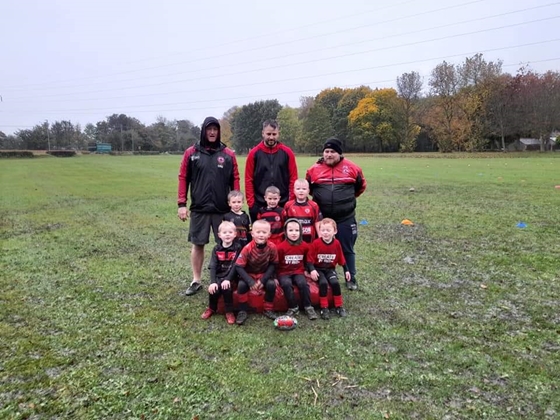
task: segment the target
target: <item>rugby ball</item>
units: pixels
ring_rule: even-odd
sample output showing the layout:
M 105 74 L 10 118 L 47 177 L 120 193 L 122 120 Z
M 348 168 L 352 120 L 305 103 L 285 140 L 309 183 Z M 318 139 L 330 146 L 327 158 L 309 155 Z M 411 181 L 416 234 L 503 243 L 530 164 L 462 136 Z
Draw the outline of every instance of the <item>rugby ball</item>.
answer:
M 286 316 L 281 316 L 275 319 L 274 321 L 274 325 L 277 329 L 285 331 L 292 330 L 297 327 L 297 319 L 293 317 L 285 315 Z

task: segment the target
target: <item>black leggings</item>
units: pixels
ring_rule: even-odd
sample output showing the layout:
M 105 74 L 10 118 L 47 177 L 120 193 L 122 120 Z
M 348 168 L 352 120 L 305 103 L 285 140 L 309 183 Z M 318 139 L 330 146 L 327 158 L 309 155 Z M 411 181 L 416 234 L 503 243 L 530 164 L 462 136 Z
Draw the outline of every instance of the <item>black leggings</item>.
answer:
M 276 284 L 274 279 L 268 279 L 264 285 L 265 294 L 264 298 L 265 302 L 273 302 L 275 294 L 276 288 Z M 250 288 L 244 280 L 240 278 L 238 284 L 237 291 L 238 295 L 243 295 L 249 292 Z
M 218 282 L 218 288 L 214 294 L 209 294 L 209 308 L 213 310 L 213 311 L 217 311 L 220 296 L 223 296 L 225 312 L 233 312 L 233 295 L 232 284 L 229 289 L 223 289 L 221 286 L 221 281 Z
M 310 306 L 311 306 L 310 291 L 305 276 L 300 274 L 293 275 L 284 275 L 279 277 L 279 281 L 280 285 L 284 292 L 289 308 L 294 308 L 298 306 L 294 296 L 293 285 L 294 285 L 298 288 L 302 304 L 304 308 Z
M 336 271 L 333 269 L 328 269 L 326 270 L 317 270 L 319 274 L 319 289 L 320 297 L 326 297 L 328 292 L 328 285 L 330 284 L 332 290 L 333 296 L 341 296 L 341 288 L 338 279 Z

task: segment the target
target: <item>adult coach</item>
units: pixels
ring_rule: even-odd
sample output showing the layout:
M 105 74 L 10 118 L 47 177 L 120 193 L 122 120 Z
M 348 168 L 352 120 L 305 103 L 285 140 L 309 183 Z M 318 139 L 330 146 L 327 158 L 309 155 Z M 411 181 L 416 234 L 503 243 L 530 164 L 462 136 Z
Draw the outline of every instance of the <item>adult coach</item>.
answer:
M 250 151 L 246 159 L 245 176 L 245 191 L 251 219 L 254 223 L 259 209 L 267 206 L 264 198 L 266 187 L 275 186 L 280 189 L 280 201 L 279 206 L 283 207 L 289 199 L 294 199 L 293 185 L 298 176 L 297 164 L 293 151 L 287 146 L 279 142 L 280 130 L 278 122 L 274 120 L 268 120 L 263 123 L 262 136 L 262 141 Z
M 216 242 L 219 240 L 217 236 L 219 225 L 222 221 L 223 215 L 229 211 L 227 196 L 231 190 L 239 190 L 239 174 L 235 153 L 220 141 L 220 123 L 215 117 L 207 117 L 202 124 L 200 141 L 186 150 L 181 161 L 178 179 L 178 218 L 183 221 L 190 217 L 188 241 L 192 243 L 191 256 L 191 263 L 193 276 L 192 281 L 186 292 L 187 296 L 196 294 L 202 287 L 201 282 L 202 267 L 204 260 L 204 247 L 209 241 L 210 228 L 212 228 Z M 191 206 L 187 210 L 187 194 L 190 186 Z
M 348 289 L 353 290 L 357 289 L 355 256 L 354 247 L 357 237 L 357 225 L 355 216 L 356 198 L 365 191 L 367 184 L 361 168 L 354 163 L 342 156 L 342 146 L 340 140 L 334 137 L 328 139 L 323 146 L 323 157 L 307 170 L 306 178 L 310 186 L 310 191 L 314 201 L 318 204 L 324 218 L 331 218 L 336 221 L 338 230 L 336 236 L 340 243 L 351 275 L 351 281 L 346 283 Z

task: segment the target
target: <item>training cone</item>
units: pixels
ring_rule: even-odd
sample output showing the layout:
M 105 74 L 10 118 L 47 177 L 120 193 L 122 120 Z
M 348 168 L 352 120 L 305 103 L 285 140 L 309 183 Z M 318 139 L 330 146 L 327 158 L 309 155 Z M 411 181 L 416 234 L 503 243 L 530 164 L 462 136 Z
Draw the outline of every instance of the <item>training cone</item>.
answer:
M 523 222 L 520 222 L 515 225 L 519 228 L 526 228 L 527 226 L 527 224 Z
M 368 221 L 365 219 L 362 220 L 358 223 L 361 225 L 368 225 Z
M 404 219 L 401 223 L 401 225 L 410 226 L 414 226 L 414 223 L 408 219 Z

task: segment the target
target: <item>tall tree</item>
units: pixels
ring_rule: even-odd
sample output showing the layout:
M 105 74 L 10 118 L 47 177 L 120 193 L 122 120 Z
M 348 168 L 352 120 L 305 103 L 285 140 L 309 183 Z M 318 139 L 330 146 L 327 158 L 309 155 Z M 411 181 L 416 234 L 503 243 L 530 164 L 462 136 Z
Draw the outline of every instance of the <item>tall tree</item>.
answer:
M 560 127 L 560 72 L 549 71 L 541 75 L 531 71 L 522 70 L 515 77 L 514 84 L 516 92 L 519 96 L 519 110 L 521 114 L 525 116 L 524 123 L 523 132 L 532 137 L 540 139 L 540 147 L 541 151 L 545 151 L 552 132 Z
M 278 112 L 277 119 L 280 125 L 281 129 L 281 136 L 280 140 L 285 144 L 292 148 L 294 148 L 296 144 L 296 139 L 301 136 L 302 127 L 302 123 L 298 118 L 298 109 L 290 107 L 286 105 Z
M 233 135 L 231 125 L 232 120 L 234 115 L 240 107 L 234 106 L 226 111 L 220 119 L 221 135 L 221 141 L 227 145 L 231 147 L 232 145 L 232 139 Z
M 416 147 L 416 141 L 421 129 L 419 125 L 415 121 L 415 115 L 417 111 L 418 103 L 423 85 L 421 77 L 419 73 L 414 71 L 410 73 L 404 73 L 397 78 L 397 87 L 398 93 L 402 101 L 400 102 L 401 106 L 403 120 L 401 124 L 402 128 L 401 139 L 401 146 L 400 150 L 403 152 L 413 152 Z
M 331 128 L 332 126 L 333 135 L 338 135 L 335 128 L 337 124 L 337 118 L 336 111 L 338 107 L 339 102 L 345 94 L 344 89 L 336 87 L 322 90 L 315 98 L 315 103 L 320 105 L 327 110 L 329 116 L 330 124 Z
M 351 133 L 349 126 L 348 117 L 350 113 L 358 104 L 360 100 L 372 93 L 371 87 L 363 86 L 350 89 L 345 89 L 343 94 L 338 103 L 333 116 L 333 127 L 335 134 L 342 142 L 345 150 L 352 148 Z
M 296 139 L 296 148 L 299 150 L 311 153 L 318 153 L 327 138 L 331 137 L 334 133 L 330 123 L 330 116 L 328 110 L 323 106 L 317 103 L 309 110 L 308 117 L 304 119 L 302 125 L 302 133 L 300 137 Z
M 359 102 L 357 107 L 351 112 L 348 118 L 357 147 L 364 151 L 372 151 L 376 152 L 389 151 L 397 151 L 399 147 L 399 134 L 402 130 L 400 126 L 403 118 L 398 115 L 400 110 L 397 92 L 393 89 L 377 89 Z
M 430 123 L 432 131 L 440 151 L 443 152 L 452 152 L 456 146 L 456 142 L 459 137 L 460 132 L 458 120 L 458 113 L 457 94 L 460 86 L 459 81 L 459 76 L 455 66 L 444 61 L 433 69 L 430 77 L 429 84 L 431 88 L 431 93 L 436 97 L 435 108 L 430 111 Z
M 282 107 L 276 99 L 273 100 L 259 101 L 242 106 L 238 111 L 234 113 L 231 123 L 232 133 L 233 131 L 232 142 L 235 149 L 241 153 L 247 152 L 259 142 L 261 138 L 262 128 L 262 124 L 265 120 L 276 119 L 278 114 Z

